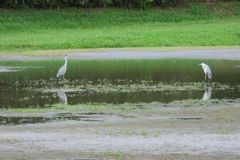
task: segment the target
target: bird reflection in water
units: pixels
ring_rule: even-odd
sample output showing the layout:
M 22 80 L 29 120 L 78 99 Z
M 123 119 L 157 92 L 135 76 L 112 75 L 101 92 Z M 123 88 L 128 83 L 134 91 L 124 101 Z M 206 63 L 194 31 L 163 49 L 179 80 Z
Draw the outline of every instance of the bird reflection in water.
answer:
M 66 104 L 68 104 L 67 96 L 65 92 L 61 91 L 57 91 L 57 92 L 59 99 L 60 102 Z
M 202 99 L 203 101 L 208 100 L 211 98 L 212 91 L 212 87 L 211 86 L 208 88 L 206 88 L 204 94 L 203 93 Z

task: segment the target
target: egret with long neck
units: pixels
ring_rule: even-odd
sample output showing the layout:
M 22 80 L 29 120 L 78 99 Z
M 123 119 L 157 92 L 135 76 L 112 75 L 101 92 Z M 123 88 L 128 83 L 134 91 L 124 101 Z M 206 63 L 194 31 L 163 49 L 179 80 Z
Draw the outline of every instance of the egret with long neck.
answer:
M 208 77 L 208 80 L 212 80 L 212 74 L 211 70 L 209 66 L 203 62 L 204 63 L 198 64 L 201 65 L 205 75 L 205 83 Z
M 59 69 L 56 77 L 58 78 L 62 76 L 64 80 L 64 76 L 67 70 L 67 59 L 68 55 L 65 55 L 65 64 Z

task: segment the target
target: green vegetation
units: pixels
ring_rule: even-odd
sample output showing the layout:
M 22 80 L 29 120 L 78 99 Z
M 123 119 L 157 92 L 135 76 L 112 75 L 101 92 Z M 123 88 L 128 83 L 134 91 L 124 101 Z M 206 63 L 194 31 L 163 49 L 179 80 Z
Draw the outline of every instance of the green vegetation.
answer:
M 145 9 L 152 6 L 171 6 L 183 4 L 186 1 L 180 0 L 130 0 L 132 1 L 124 0 L 73 0 L 57 0 L 59 1 L 53 0 L 49 0 L 45 1 L 41 0 L 6 0 L 2 2 L 0 2 L 0 6 L 3 6 L 9 8 L 56 8 L 77 7 L 85 8 L 94 7 L 110 7 L 108 6 L 117 7 L 136 8 Z
M 151 112 L 151 111 L 159 115 L 163 115 L 175 113 L 175 112 L 170 111 L 166 110 L 162 111 L 161 109 L 165 108 L 191 108 L 208 107 L 212 107 L 217 105 L 218 108 L 229 106 L 238 106 L 240 99 L 218 100 L 220 99 L 209 99 L 208 101 L 204 101 L 197 99 L 191 99 L 187 100 L 178 100 L 168 103 L 155 102 L 147 103 L 128 103 L 120 104 L 92 103 L 86 104 L 68 105 L 60 103 L 57 103 L 48 108 L 41 108 L 43 107 L 35 108 L 12 108 L 2 109 L 2 112 L 5 113 L 21 112 L 25 113 L 42 112 L 42 113 L 47 112 L 51 112 L 74 111 L 84 111 L 95 113 L 110 114 L 115 114 L 119 113 L 123 118 L 125 116 L 120 114 L 123 113 L 129 113 L 132 111 L 147 111 Z M 228 118 L 233 113 L 227 113 L 227 115 L 222 115 L 224 114 L 219 113 L 219 115 L 223 120 L 226 116 Z M 129 135 L 135 134 L 135 133 L 128 130 L 124 134 Z M 131 116 L 127 118 L 135 118 Z M 156 132 L 156 136 L 160 134 L 159 133 L 157 134 Z M 145 134 L 144 131 L 143 134 Z
M 144 136 L 146 138 L 148 134 L 147 135 L 147 131 L 142 131 L 142 136 Z
M 111 48 L 134 47 L 147 47 L 206 46 L 236 46 L 240 44 L 240 11 L 239 2 L 229 3 L 216 4 L 210 7 L 202 4 L 193 4 L 183 8 L 168 9 L 164 10 L 157 8 L 146 11 L 141 11 L 109 8 L 107 9 L 71 9 L 49 10 L 7 10 L 1 9 L 0 26 L 0 54 L 13 53 L 21 54 L 21 52 L 41 50 L 75 49 L 96 48 Z
M 122 157 L 123 155 L 123 153 L 119 152 L 112 152 L 108 151 L 110 152 L 104 152 L 103 155 L 104 156 L 119 157 Z

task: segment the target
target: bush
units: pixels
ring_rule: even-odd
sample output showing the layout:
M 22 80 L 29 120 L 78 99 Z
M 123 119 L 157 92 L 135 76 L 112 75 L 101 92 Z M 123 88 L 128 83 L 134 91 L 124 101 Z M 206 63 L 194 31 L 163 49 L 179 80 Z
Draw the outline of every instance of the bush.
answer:
M 174 6 L 181 4 L 185 3 L 184 2 L 184 0 L 156 0 L 154 1 L 156 5 L 163 7 L 167 7 Z
M 149 7 L 154 5 L 157 6 L 171 6 L 179 4 L 179 3 L 184 0 L 6 0 L 0 2 L 0 7 L 11 8 L 56 8 L 77 7 L 85 8 L 104 7 L 112 7 L 131 8 L 138 8 L 143 10 Z

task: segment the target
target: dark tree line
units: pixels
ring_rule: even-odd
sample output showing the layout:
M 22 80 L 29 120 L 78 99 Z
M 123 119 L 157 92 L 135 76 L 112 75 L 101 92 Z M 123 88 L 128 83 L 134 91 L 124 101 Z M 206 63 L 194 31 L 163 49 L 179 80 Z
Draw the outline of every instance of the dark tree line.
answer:
M 209 2 L 230 1 L 234 1 L 232 0 L 1 0 L 0 5 L 1 8 L 16 8 L 14 9 L 21 8 L 41 8 L 45 9 L 52 8 L 63 8 L 72 7 L 87 8 L 108 7 L 131 8 L 136 8 L 145 9 L 152 6 L 157 6 L 164 7 L 175 6 L 183 4 L 187 2 Z

